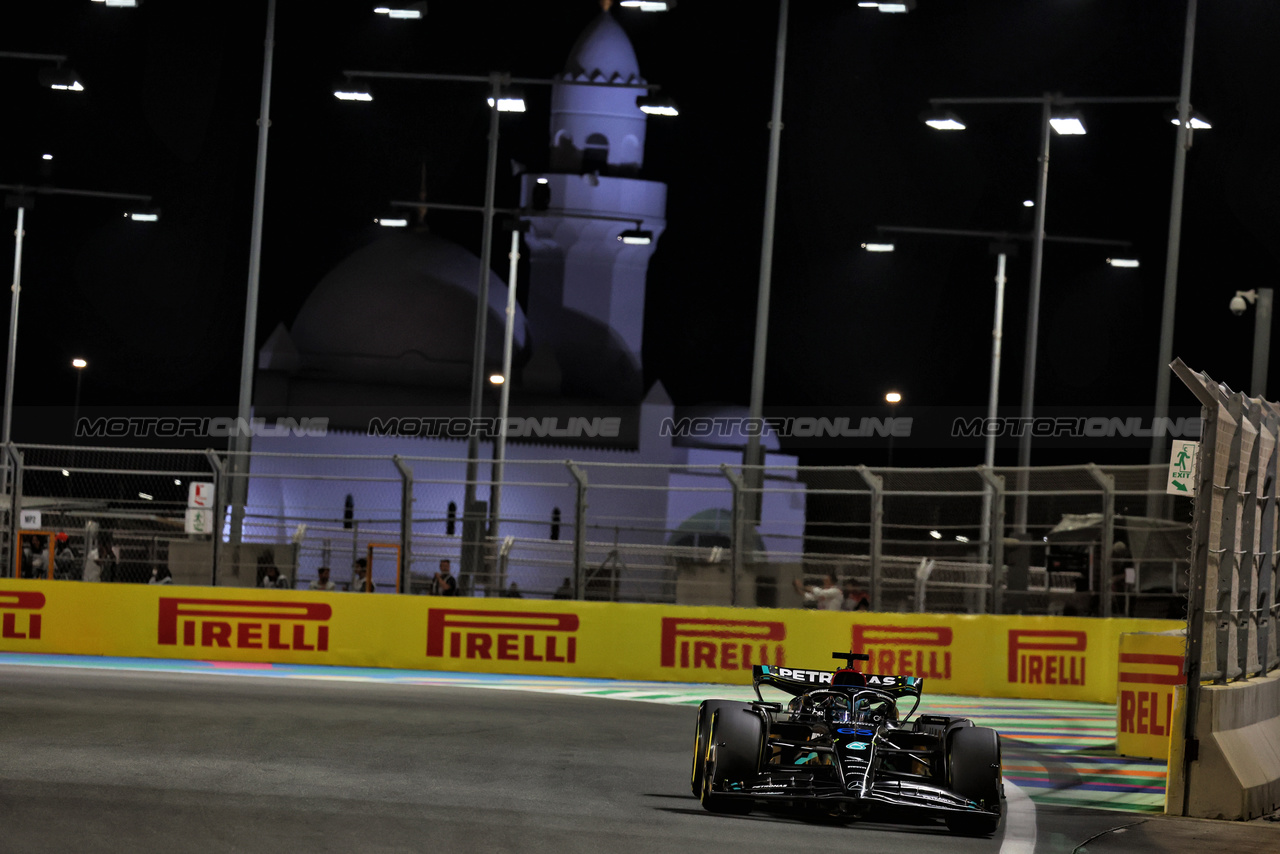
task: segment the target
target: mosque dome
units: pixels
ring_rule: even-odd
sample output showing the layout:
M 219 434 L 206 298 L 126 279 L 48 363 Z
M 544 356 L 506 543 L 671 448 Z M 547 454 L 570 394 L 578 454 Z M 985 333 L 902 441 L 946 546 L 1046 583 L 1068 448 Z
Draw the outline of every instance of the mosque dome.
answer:
M 479 258 L 458 245 L 431 233 L 398 233 L 382 238 L 350 255 L 320 281 L 301 307 L 290 333 L 302 369 L 308 373 L 342 380 L 402 384 L 428 384 L 435 387 L 467 387 L 471 378 Z M 501 366 L 507 289 L 505 282 L 491 272 L 489 283 L 489 322 L 486 334 L 486 361 L 493 367 Z M 515 309 L 514 346 L 519 358 L 527 346 L 527 326 L 518 303 Z
M 564 73 L 566 77 L 599 82 L 642 83 L 635 51 L 624 30 L 608 11 L 603 11 L 582 32 L 569 54 Z

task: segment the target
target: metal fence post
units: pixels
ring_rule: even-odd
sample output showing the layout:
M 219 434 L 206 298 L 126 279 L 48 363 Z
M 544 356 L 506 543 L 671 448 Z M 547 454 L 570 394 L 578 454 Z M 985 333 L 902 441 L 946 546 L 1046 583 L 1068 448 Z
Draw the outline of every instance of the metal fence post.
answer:
M 402 484 L 400 518 L 400 568 L 398 593 L 410 592 L 412 529 L 412 517 L 414 500 L 413 491 L 413 470 L 404 461 L 399 454 L 393 455 L 392 460 L 402 476 Z
M 580 600 L 585 598 L 584 558 L 585 538 L 586 494 L 588 482 L 586 473 L 571 460 L 566 460 L 565 464 L 576 481 L 573 557 L 574 598 Z
M 1280 473 L 1280 419 L 1274 406 L 1263 400 L 1264 417 L 1262 421 L 1263 428 L 1272 440 L 1272 452 L 1266 463 L 1266 473 L 1259 472 L 1264 485 L 1269 487 L 1263 499 L 1259 544 L 1260 560 L 1258 571 L 1258 584 L 1255 605 L 1258 616 L 1258 626 L 1259 676 L 1265 675 L 1269 671 L 1272 637 L 1271 627 L 1274 598 L 1271 592 L 1275 576 L 1274 569 L 1277 510 L 1276 506 L 1277 478 Z
M 1217 672 L 1214 676 L 1215 682 L 1224 683 L 1237 674 L 1231 670 L 1230 647 L 1231 624 L 1240 616 L 1232 612 L 1232 577 L 1238 573 L 1238 543 L 1236 537 L 1236 525 L 1239 518 L 1240 488 L 1239 481 L 1243 432 L 1241 425 L 1243 414 L 1243 395 L 1235 392 L 1227 400 L 1228 414 L 1236 426 L 1232 433 L 1225 475 L 1219 545 L 1222 554 L 1218 566 L 1216 612 L 1216 656 Z
M 12 471 L 7 551 L 5 562 L 10 564 L 10 578 L 21 578 L 21 560 L 17 533 L 21 528 L 20 519 L 22 500 L 22 476 L 24 455 L 14 444 L 10 443 L 5 446 L 6 459 L 12 464 Z
M 991 614 L 1002 614 L 1003 602 L 1004 537 L 1005 513 L 1005 477 L 994 474 L 994 469 L 984 466 L 979 468 L 979 472 L 985 482 L 990 486 L 992 494 L 991 517 L 989 522 L 991 533 L 991 563 L 990 567 L 991 581 Z
M 726 464 L 721 463 L 720 469 L 730 483 L 732 496 L 731 505 L 731 555 L 730 606 L 737 606 L 737 586 L 739 577 L 744 573 L 744 553 L 747 547 L 744 534 L 746 509 L 744 501 L 749 500 L 745 494 L 746 486 L 745 480 L 740 474 L 736 473 Z M 758 507 L 761 502 L 755 502 L 752 507 Z
M 224 514 L 225 469 L 222 461 L 212 449 L 206 449 L 205 454 L 213 472 L 214 482 L 214 506 L 218 515 L 215 521 L 211 547 L 211 586 L 218 586 L 218 567 L 221 548 L 223 524 L 226 518 Z
M 1238 578 L 1236 604 L 1237 663 L 1240 670 L 1240 678 L 1247 680 L 1249 675 L 1248 665 L 1249 639 L 1251 625 L 1256 629 L 1257 624 L 1251 604 L 1257 577 L 1257 568 L 1255 557 L 1256 518 L 1258 502 L 1258 473 L 1263 424 L 1258 406 L 1246 397 L 1243 401 L 1244 420 L 1257 428 L 1248 459 L 1245 474 L 1244 503 L 1241 524 L 1241 541 L 1237 566 Z M 1243 422 L 1238 429 L 1243 432 Z
M 883 611 L 882 572 L 883 530 L 883 478 L 875 474 L 864 466 L 859 466 L 855 469 L 867 485 L 870 493 L 870 541 L 869 548 L 871 599 L 871 610 L 878 612 Z
M 1102 541 L 1100 560 L 1100 593 L 1102 618 L 1111 618 L 1113 609 L 1112 600 L 1112 550 L 1115 540 L 1114 526 L 1115 518 L 1115 477 L 1105 473 L 1095 464 L 1091 463 L 1087 465 L 1088 472 L 1103 490 L 1102 514 L 1103 518 L 1101 535 Z

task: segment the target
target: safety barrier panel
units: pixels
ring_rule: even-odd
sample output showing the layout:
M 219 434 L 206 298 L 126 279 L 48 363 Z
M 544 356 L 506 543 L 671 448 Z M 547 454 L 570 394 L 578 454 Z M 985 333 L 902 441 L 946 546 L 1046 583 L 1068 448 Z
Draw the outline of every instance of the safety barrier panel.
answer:
M 1159 634 L 1125 633 L 1120 636 L 1117 699 L 1117 736 L 1116 751 L 1119 755 L 1166 760 L 1169 754 L 1170 740 L 1174 727 L 1177 688 L 1186 684 L 1184 668 L 1186 639 L 1184 633 Z
M 5 651 L 385 667 L 475 672 L 742 684 L 749 681 L 752 664 L 829 670 L 832 651 L 850 649 L 870 655 L 869 671 L 924 677 L 932 693 L 1113 702 L 1116 698 L 1118 646 L 1123 632 L 1171 630 L 1181 625 L 1172 621 L 975 615 L 917 615 L 578 602 L 204 588 L 167 585 L 93 585 L 59 581 L 2 580 L 0 584 L 0 649 Z

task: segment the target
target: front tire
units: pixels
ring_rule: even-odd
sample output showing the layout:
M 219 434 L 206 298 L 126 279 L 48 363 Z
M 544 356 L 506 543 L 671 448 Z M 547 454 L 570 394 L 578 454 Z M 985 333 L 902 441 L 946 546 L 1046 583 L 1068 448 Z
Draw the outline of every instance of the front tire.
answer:
M 703 782 L 708 743 L 708 736 L 713 715 L 721 709 L 750 709 L 750 704 L 738 701 L 718 700 L 706 700 L 701 703 L 698 710 L 692 761 L 691 790 L 694 797 L 701 797 L 703 789 Z
M 725 703 L 727 707 L 716 709 L 710 718 L 704 762 L 702 786 L 699 796 L 704 808 L 712 812 L 745 815 L 752 811 L 753 802 L 750 798 L 725 795 L 718 792 L 726 782 L 748 781 L 758 772 L 765 738 L 765 725 L 759 714 L 752 710 L 749 704 Z
M 965 727 L 953 731 L 947 753 L 947 769 L 949 787 L 957 794 L 983 805 L 986 810 L 995 810 L 996 815 L 968 813 L 948 815 L 945 822 L 953 833 L 976 836 L 989 836 L 997 830 L 1001 808 L 1000 797 L 1002 788 L 1000 743 L 998 734 L 994 729 L 983 727 Z

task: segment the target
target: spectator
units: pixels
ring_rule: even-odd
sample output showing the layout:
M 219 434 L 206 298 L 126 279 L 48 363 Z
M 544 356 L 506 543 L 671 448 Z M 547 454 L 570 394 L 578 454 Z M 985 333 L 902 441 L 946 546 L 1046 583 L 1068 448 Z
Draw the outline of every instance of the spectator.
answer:
M 367 566 L 368 562 L 366 558 L 358 558 L 353 565 L 352 580 L 349 589 L 353 592 L 372 592 L 373 590 Z
M 336 589 L 335 583 L 330 580 L 330 568 L 326 566 L 321 566 L 317 571 L 317 578 L 310 583 L 308 589 L 313 590 L 332 590 Z
M 118 579 L 118 570 L 120 555 L 119 548 L 114 545 L 112 532 L 108 530 L 101 530 L 98 535 L 96 547 L 87 554 L 85 562 L 83 580 L 88 581 L 114 582 Z
M 59 532 L 56 536 L 54 563 L 54 579 L 73 580 L 77 561 L 76 556 L 69 544 L 69 536 L 64 532 Z
M 290 589 L 289 579 L 280 573 L 279 569 L 274 563 L 266 564 L 262 579 L 259 586 L 265 588 L 269 588 Z
M 505 594 L 507 598 L 523 598 L 522 594 L 516 582 L 511 582 L 508 589 Z
M 822 586 L 807 587 L 803 586 L 800 578 L 793 579 L 793 584 L 798 593 L 803 594 L 806 604 L 812 603 L 817 609 L 839 611 L 842 607 L 843 595 L 833 575 L 828 573 L 824 577 Z
M 858 589 L 853 581 L 846 581 L 843 586 L 843 599 L 841 603 L 841 610 L 846 611 L 869 610 L 869 600 L 866 594 L 862 590 Z
M 439 570 L 433 578 L 430 591 L 431 595 L 448 596 L 457 596 L 457 583 L 450 571 L 450 560 L 444 559 L 439 562 Z
M 152 575 L 148 582 L 150 584 L 158 584 L 171 585 L 173 582 L 171 572 L 167 566 L 163 567 L 153 567 L 152 571 Z
M 569 578 L 566 577 L 558 588 L 554 592 L 552 599 L 572 599 L 573 593 Z

